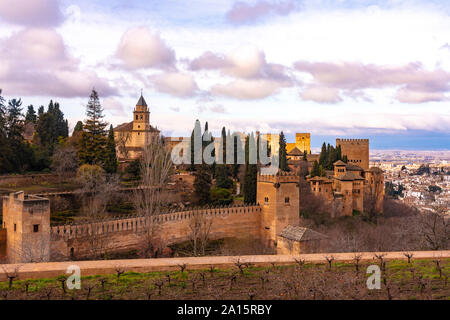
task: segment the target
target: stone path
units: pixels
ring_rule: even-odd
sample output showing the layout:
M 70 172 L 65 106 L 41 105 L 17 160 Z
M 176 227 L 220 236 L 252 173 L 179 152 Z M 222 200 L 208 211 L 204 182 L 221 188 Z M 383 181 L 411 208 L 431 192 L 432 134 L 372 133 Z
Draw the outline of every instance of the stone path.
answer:
M 297 256 L 283 255 L 261 255 L 239 256 L 218 256 L 175 258 L 143 259 L 109 260 L 56 262 L 17 264 L 10 264 L 0 265 L 0 281 L 6 280 L 6 272 L 14 272 L 17 268 L 20 279 L 32 279 L 54 277 L 65 274 L 68 267 L 72 265 L 76 265 L 80 267 L 82 276 L 101 274 L 113 274 L 118 267 L 127 271 L 143 272 L 180 270 L 180 265 L 186 264 L 186 270 L 199 269 L 208 269 L 212 264 L 217 268 L 233 268 L 238 259 L 242 262 L 247 262 L 251 263 L 255 266 L 266 266 L 274 264 L 279 265 L 296 263 L 295 259 L 303 259 L 307 262 L 322 263 L 326 263 L 326 257 L 334 257 L 334 262 L 352 262 L 356 253 L 319 253 L 317 254 L 305 254 Z M 384 260 L 390 260 L 399 259 L 406 260 L 405 252 L 365 252 L 357 254 L 361 254 L 361 262 L 368 261 L 376 261 L 375 255 L 384 254 Z M 450 258 L 450 250 L 444 251 L 413 251 L 413 259 L 435 259 Z

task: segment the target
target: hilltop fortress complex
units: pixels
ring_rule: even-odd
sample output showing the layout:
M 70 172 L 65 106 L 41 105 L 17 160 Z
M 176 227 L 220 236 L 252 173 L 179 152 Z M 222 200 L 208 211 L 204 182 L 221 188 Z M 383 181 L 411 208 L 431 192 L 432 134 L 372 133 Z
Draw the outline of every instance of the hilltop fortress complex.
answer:
M 318 159 L 318 155 L 311 154 L 309 133 L 297 133 L 295 143 L 287 143 L 288 163 L 292 170 L 288 172 L 279 171 L 273 175 L 257 175 L 257 203 L 250 205 L 236 205 L 225 207 L 211 207 L 188 209 L 182 211 L 164 212 L 154 216 L 131 216 L 61 225 L 50 225 L 50 204 L 48 199 L 24 194 L 23 192 L 14 193 L 3 198 L 3 224 L 0 230 L 0 257 L 2 253 L 2 243 L 6 250 L 6 255 L 10 263 L 48 261 L 74 259 L 92 256 L 95 251 L 110 252 L 128 251 L 140 247 L 148 238 L 151 231 L 151 238 L 163 247 L 173 244 L 191 240 L 192 226 L 201 221 L 211 221 L 210 239 L 236 238 L 249 237 L 268 246 L 275 247 L 278 253 L 289 254 L 311 251 L 313 247 L 327 237 L 299 225 L 300 204 L 304 200 L 300 190 L 300 175 L 296 169 L 298 163 L 302 161 L 311 167 L 311 163 Z M 336 146 L 340 146 L 342 154 L 347 156 L 347 163 L 340 161 L 334 162 L 334 170 L 326 171 L 325 176 L 317 177 L 306 177 L 311 192 L 330 204 L 336 209 L 333 217 L 347 216 L 368 210 L 382 214 L 384 190 L 384 179 L 382 170 L 376 167 L 369 168 L 369 139 L 336 139 Z M 133 112 L 133 121 L 118 126 L 114 129 L 119 161 L 128 161 L 139 158 L 145 146 L 152 142 L 152 137 L 159 135 L 159 130 L 150 125 L 150 113 L 145 99 L 141 96 Z

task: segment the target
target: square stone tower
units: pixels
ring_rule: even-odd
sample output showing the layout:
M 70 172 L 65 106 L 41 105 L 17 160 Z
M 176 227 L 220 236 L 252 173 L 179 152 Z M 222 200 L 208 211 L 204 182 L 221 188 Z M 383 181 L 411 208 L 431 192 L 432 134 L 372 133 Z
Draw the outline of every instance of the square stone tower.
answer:
M 341 146 L 341 152 L 343 156 L 346 155 L 349 162 L 347 163 L 360 166 L 362 169 L 367 170 L 369 169 L 369 139 L 341 139 L 337 138 L 336 141 L 336 147 Z
M 50 203 L 48 199 L 35 196 L 27 196 L 22 191 L 3 197 L 3 226 L 6 230 L 6 246 L 8 261 L 11 263 L 41 262 L 50 261 Z
M 283 172 L 279 171 L 276 175 L 264 175 L 258 174 L 257 183 L 257 202 L 262 207 L 261 222 L 261 238 L 264 243 L 270 246 L 276 246 L 277 237 L 287 225 L 295 225 L 299 223 L 299 178 L 296 174 Z

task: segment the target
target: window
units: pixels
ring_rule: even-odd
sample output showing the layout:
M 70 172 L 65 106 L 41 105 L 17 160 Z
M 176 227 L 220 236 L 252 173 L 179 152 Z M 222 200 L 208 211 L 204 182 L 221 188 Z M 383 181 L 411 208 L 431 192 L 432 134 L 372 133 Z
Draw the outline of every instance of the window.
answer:
M 321 192 L 321 188 L 319 188 L 319 192 Z
M 136 115 L 136 120 L 138 120 L 138 115 Z
M 141 114 L 140 119 L 141 120 L 143 120 L 143 116 Z
M 269 201 L 269 198 L 267 197 L 266 198 L 265 196 L 264 201 L 266 205 Z
M 14 231 L 15 233 L 17 229 L 17 225 L 15 224 L 14 224 Z
M 290 198 L 289 197 L 285 197 L 285 203 L 288 204 L 290 200 Z
M 38 231 L 39 233 L 39 224 L 35 224 L 34 226 L 33 224 L 33 232 L 37 233 Z

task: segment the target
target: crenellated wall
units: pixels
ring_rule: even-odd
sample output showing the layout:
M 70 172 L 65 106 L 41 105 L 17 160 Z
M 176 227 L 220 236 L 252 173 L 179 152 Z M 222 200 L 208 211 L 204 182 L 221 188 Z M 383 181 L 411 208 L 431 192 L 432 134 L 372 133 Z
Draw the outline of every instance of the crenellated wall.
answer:
M 117 252 L 135 249 L 145 245 L 149 229 L 153 230 L 152 237 L 165 246 L 175 243 L 189 241 L 192 237 L 192 228 L 194 220 L 202 222 L 207 221 L 212 221 L 209 236 L 211 240 L 230 237 L 241 238 L 247 237 L 260 238 L 260 225 L 261 207 L 257 205 L 237 206 L 195 209 L 161 214 L 151 218 L 154 224 L 150 227 L 150 218 L 142 216 L 129 216 L 125 218 L 117 218 L 65 225 L 55 225 L 51 227 L 51 236 L 52 260 L 73 257 L 79 258 L 90 255 L 96 250 L 111 252 Z

